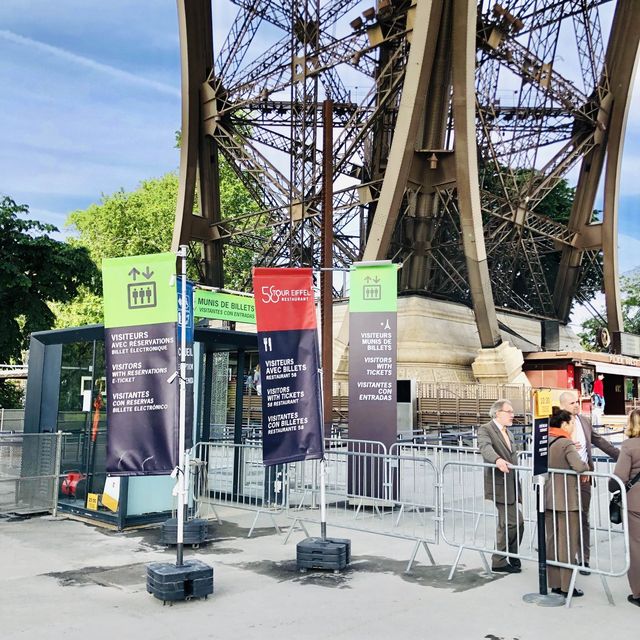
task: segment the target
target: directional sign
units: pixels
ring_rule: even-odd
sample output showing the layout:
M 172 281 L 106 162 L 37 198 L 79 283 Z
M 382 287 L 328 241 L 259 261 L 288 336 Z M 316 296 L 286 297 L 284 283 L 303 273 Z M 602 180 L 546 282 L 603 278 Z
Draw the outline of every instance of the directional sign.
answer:
M 178 352 L 176 342 L 177 298 L 175 273 L 176 257 L 171 253 L 165 253 L 103 260 L 105 322 L 105 359 L 107 383 L 107 472 L 115 476 L 162 475 L 170 473 L 176 467 L 178 456 L 177 414 L 178 410 L 178 385 L 167 382 L 178 369 Z
M 254 324 L 256 323 L 255 306 L 253 297 L 237 295 L 198 289 L 194 295 L 194 313 L 196 317 L 204 318 L 217 319 Z
M 175 255 L 170 252 L 149 255 L 117 258 L 103 260 L 103 282 L 105 327 L 133 326 L 176 321 L 177 296 L 175 282 Z
M 387 448 L 397 441 L 397 265 L 387 261 L 380 261 L 376 263 L 354 264 L 350 272 L 349 329 L 349 437 L 356 440 L 372 440 L 382 442 Z M 393 498 L 398 485 L 396 473 L 387 476 L 381 460 L 373 458 L 359 460 L 350 458 L 348 491 L 377 498 Z

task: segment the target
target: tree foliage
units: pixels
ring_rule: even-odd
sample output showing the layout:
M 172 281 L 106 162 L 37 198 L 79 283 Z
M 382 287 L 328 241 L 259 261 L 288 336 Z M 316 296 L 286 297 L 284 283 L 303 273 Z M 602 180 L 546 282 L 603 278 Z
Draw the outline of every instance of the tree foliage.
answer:
M 622 277 L 620 281 L 621 307 L 623 322 L 623 330 L 626 332 L 640 335 L 640 274 L 637 273 L 628 277 Z M 604 319 L 597 317 L 586 319 L 581 325 L 582 331 L 577 334 L 584 349 L 590 351 L 599 351 L 600 349 L 596 341 L 597 330 L 607 326 Z
M 11 380 L 0 380 L 0 407 L 9 409 L 20 408 L 23 406 L 23 387 Z
M 28 206 L 18 204 L 8 196 L 0 198 L 0 310 L 0 363 L 22 363 L 22 352 L 27 348 L 30 332 L 50 329 L 54 325 L 55 316 L 47 304 L 53 302 L 64 304 L 74 298 L 83 285 L 89 292 L 96 287 L 97 272 L 87 250 L 83 247 L 61 242 L 51 238 L 49 234 L 59 231 L 55 226 L 28 219 Z M 4 399 L 14 398 L 6 384 L 0 387 L 0 405 L 3 401 L 2 394 L 7 394 Z
M 547 216 L 551 221 L 568 224 L 575 195 L 575 188 L 570 186 L 566 179 L 560 179 L 536 206 L 534 212 L 538 215 Z M 576 298 L 590 300 L 602 287 L 602 257 L 597 255 L 596 260 L 584 267 L 576 292 Z M 562 255 L 561 246 L 540 254 L 540 263 L 548 288 L 552 292 L 557 278 Z M 481 166 L 481 188 L 501 198 L 505 198 L 504 189 L 492 162 Z M 520 268 L 514 273 L 504 275 L 512 279 L 512 288 L 523 300 L 535 300 L 530 278 L 526 277 L 526 270 Z M 538 175 L 534 169 L 518 169 L 513 174 L 514 184 L 509 183 L 509 190 L 514 193 L 519 193 Z M 598 212 L 592 211 L 591 222 L 596 221 Z M 503 175 L 508 172 L 504 167 Z M 514 225 L 514 233 L 518 230 Z
M 221 157 L 220 168 L 220 189 L 221 209 L 225 218 L 231 218 L 239 215 L 257 211 L 258 207 L 248 191 L 225 160 Z M 254 263 L 254 253 L 248 249 L 227 244 L 224 248 L 224 275 L 226 288 L 237 290 L 245 290 L 251 278 L 251 268 Z
M 130 192 L 120 190 L 111 195 L 103 196 L 100 202 L 70 214 L 67 222 L 79 235 L 72 243 L 85 247 L 97 266 L 101 268 L 102 258 L 109 258 L 170 251 L 178 190 L 178 176 L 174 173 L 169 173 L 161 177 L 141 182 L 138 188 Z M 93 291 L 81 288 L 73 302 L 67 306 L 51 305 L 57 317 L 56 326 L 64 327 L 103 322 L 102 298 Z M 230 217 L 257 210 L 256 205 L 247 190 L 223 159 L 220 166 L 221 186 L 221 205 L 224 217 Z M 225 287 L 232 289 L 242 289 L 249 278 L 255 255 L 247 249 L 226 244 L 224 248 L 225 272 Z M 195 270 L 188 269 L 191 277 L 195 274 Z M 194 205 L 194 211 L 198 212 L 198 201 Z
M 83 210 L 76 211 L 70 214 L 67 223 L 79 232 L 78 242 L 88 249 L 93 260 L 101 268 L 101 259 L 162 252 L 170 249 L 178 189 L 178 177 L 173 173 L 169 173 L 162 177 L 143 181 L 137 189 L 131 192 L 120 190 L 111 195 L 103 196 L 99 204 L 94 204 Z

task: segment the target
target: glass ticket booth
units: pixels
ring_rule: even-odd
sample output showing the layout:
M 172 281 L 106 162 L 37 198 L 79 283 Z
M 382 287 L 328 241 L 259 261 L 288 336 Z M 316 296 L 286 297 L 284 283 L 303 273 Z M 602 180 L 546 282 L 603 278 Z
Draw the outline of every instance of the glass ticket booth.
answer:
M 174 507 L 172 492 L 175 482 L 170 476 L 112 477 L 106 471 L 106 451 L 107 437 L 104 329 L 102 325 L 32 333 L 30 348 L 24 431 L 30 434 L 63 432 L 57 510 L 114 526 L 119 529 L 167 519 Z M 194 442 L 221 439 L 239 442 L 259 432 L 261 419 L 260 400 L 254 389 L 245 383 L 257 361 L 257 341 L 256 334 L 219 329 L 196 328 L 194 346 L 194 417 L 191 426 Z

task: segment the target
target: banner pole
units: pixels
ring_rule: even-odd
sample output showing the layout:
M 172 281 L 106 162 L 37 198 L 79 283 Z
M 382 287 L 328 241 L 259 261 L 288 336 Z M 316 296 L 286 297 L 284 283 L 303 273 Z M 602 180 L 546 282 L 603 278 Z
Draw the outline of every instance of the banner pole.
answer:
M 538 502 L 537 524 L 538 538 L 538 561 L 539 591 L 540 595 L 548 595 L 547 586 L 546 543 L 545 502 L 545 476 L 544 474 L 537 477 L 536 487 Z
M 321 532 L 321 537 L 323 541 L 326 541 L 327 535 L 326 508 L 326 464 L 324 455 L 320 462 L 320 510 Z
M 322 457 L 320 460 L 320 515 L 321 537 L 322 541 L 326 541 L 326 531 L 327 527 L 326 516 L 326 473 L 325 450 L 324 446 L 326 434 L 323 431 L 322 438 Z M 324 399 L 322 391 L 324 388 L 323 384 L 324 372 L 322 367 L 318 371 L 320 382 L 320 412 L 323 417 L 324 415 Z
M 549 391 L 538 389 L 532 391 L 532 469 L 536 495 L 538 558 L 538 593 L 525 594 L 522 599 L 526 602 L 533 603 L 543 606 L 562 606 L 565 598 L 560 594 L 548 594 L 547 577 L 547 562 L 545 508 L 545 484 L 547 480 L 548 466 L 549 431 L 549 416 L 551 412 L 551 395 Z
M 186 415 L 186 325 L 187 294 L 186 267 L 187 245 L 180 245 L 177 254 L 181 261 L 181 298 L 182 302 L 180 310 L 180 365 L 179 388 L 179 430 L 177 482 L 178 486 L 177 525 L 177 551 L 176 566 L 183 566 L 184 536 L 185 479 L 185 447 Z

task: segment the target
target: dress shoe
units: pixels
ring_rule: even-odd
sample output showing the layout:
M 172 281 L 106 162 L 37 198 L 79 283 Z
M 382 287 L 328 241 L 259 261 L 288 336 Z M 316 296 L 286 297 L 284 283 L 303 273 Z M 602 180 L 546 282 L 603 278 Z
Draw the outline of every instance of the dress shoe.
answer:
M 517 569 L 521 569 L 521 560 L 516 558 L 512 558 L 508 561 L 511 566 L 517 568 Z
M 564 592 L 559 588 L 552 588 L 551 591 L 555 594 L 560 594 L 564 596 L 564 597 L 568 597 L 568 592 Z M 580 597 L 584 595 L 584 593 L 581 589 L 575 588 L 574 588 L 572 597 Z
M 640 598 L 635 598 L 632 593 L 627 597 L 628 602 L 640 607 Z
M 516 567 L 510 564 L 507 564 L 502 566 L 496 567 L 492 567 L 491 571 L 501 573 L 521 573 L 521 568 Z
M 590 575 L 591 572 L 589 568 L 589 563 L 587 562 L 585 562 L 582 569 L 580 569 L 579 573 L 584 576 L 589 575 Z

